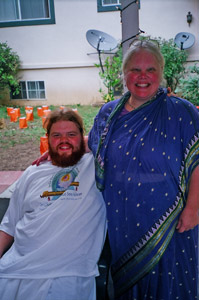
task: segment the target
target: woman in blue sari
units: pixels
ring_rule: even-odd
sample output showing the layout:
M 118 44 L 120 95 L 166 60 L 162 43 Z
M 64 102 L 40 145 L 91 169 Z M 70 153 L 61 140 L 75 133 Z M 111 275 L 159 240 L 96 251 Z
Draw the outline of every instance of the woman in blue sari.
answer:
M 95 119 L 94 125 L 89 135 L 89 146 L 96 158 L 96 179 L 98 188 L 102 191 L 107 208 L 108 228 L 109 238 L 112 255 L 112 277 L 114 285 L 116 299 L 125 300 L 142 300 L 146 299 L 163 300 L 190 300 L 197 299 L 198 267 L 198 228 L 199 194 L 199 114 L 196 108 L 186 100 L 168 95 L 166 90 L 160 88 L 164 65 L 164 60 L 157 46 L 148 41 L 135 41 L 124 58 L 123 67 L 124 77 L 128 91 L 121 99 L 105 104 L 101 109 Z

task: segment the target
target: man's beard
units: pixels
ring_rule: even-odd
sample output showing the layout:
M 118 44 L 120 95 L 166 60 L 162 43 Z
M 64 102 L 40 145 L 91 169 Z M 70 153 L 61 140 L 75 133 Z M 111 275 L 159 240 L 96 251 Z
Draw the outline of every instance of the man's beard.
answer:
M 80 148 L 77 150 L 72 152 L 72 154 L 67 156 L 58 154 L 57 152 L 53 151 L 50 145 L 49 143 L 49 154 L 51 158 L 52 162 L 52 164 L 61 167 L 67 167 L 75 165 L 81 158 L 85 153 L 85 146 L 83 138 L 82 137 L 81 145 L 80 143 Z M 69 145 L 74 149 L 73 145 L 66 143 Z

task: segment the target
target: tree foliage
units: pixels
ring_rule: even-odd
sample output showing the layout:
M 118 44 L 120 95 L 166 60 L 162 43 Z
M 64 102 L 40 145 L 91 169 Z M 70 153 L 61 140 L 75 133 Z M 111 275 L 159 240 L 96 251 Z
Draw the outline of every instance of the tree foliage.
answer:
M 122 48 L 120 47 L 116 53 L 114 55 L 106 57 L 106 58 L 103 65 L 103 70 L 99 71 L 99 75 L 100 77 L 103 81 L 104 86 L 107 88 L 107 92 L 106 92 L 102 89 L 99 90 L 102 95 L 103 99 L 107 102 L 114 100 L 114 96 L 116 91 L 121 91 L 123 87 L 122 78 L 121 74 L 122 74 L 121 68 L 122 66 Z M 95 66 L 99 68 L 100 68 L 100 64 L 96 64 Z
M 194 104 L 194 105 L 199 106 L 199 66 L 197 65 L 193 65 L 195 66 L 191 66 L 188 68 L 187 69 L 185 78 L 180 79 L 179 88 L 178 86 L 177 92 L 180 92 L 184 98 L 185 98 Z
M 164 78 L 166 82 L 167 87 L 170 87 L 172 91 L 175 91 L 177 86 L 178 86 L 180 78 L 184 76 L 185 69 L 185 65 L 188 55 L 186 51 L 182 50 L 179 49 L 175 44 L 173 39 L 166 40 L 164 39 L 158 38 L 157 40 L 160 46 L 160 50 L 163 56 L 165 61 L 164 74 Z
M 5 89 L 6 88 L 13 91 L 15 93 L 19 93 L 19 85 L 17 77 L 18 72 L 20 64 L 20 60 L 18 55 L 14 52 L 12 50 L 7 44 L 8 43 L 0 43 L 0 91 Z

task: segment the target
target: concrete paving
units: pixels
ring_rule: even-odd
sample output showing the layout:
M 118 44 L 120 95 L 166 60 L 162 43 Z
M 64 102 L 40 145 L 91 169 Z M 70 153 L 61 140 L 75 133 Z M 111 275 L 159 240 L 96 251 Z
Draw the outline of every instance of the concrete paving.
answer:
M 9 200 L 13 192 L 17 181 L 20 176 L 22 175 L 23 171 L 0 171 L 0 222 L 8 206 L 9 202 Z
M 18 178 L 22 175 L 23 171 L 0 171 L 0 198 L 4 198 L 5 196 L 9 198 L 10 197 L 10 193 L 12 192 Z

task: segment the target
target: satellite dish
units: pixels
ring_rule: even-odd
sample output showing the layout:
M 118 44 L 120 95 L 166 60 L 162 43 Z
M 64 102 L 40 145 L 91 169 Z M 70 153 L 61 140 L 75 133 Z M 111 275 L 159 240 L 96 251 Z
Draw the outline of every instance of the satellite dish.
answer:
M 103 74 L 104 72 L 104 71 L 101 59 L 101 52 L 105 53 L 109 53 L 118 46 L 118 44 L 116 40 L 111 36 L 106 33 L 96 30 L 92 29 L 87 31 L 86 36 L 88 43 L 97 50 L 99 57 L 100 64 L 102 72 Z M 110 52 L 105 52 L 108 51 Z
M 117 47 L 118 45 L 117 41 L 111 36 L 101 31 L 95 30 L 88 30 L 86 34 L 86 37 L 89 44 L 99 51 L 111 51 Z
M 182 32 L 178 33 L 175 37 L 174 41 L 175 43 L 181 50 L 190 48 L 194 45 L 195 41 L 195 38 L 193 34 L 185 32 Z

